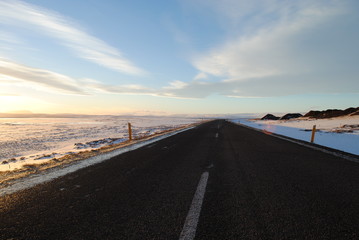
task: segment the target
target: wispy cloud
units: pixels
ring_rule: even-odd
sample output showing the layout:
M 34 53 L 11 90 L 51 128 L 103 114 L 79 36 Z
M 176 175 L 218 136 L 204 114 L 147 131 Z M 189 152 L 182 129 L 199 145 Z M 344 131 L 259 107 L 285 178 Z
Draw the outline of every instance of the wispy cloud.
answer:
M 164 87 L 164 89 L 169 89 L 169 90 L 173 89 L 176 90 L 185 88 L 185 87 L 189 84 L 181 81 L 176 80 L 176 81 L 171 82 L 170 81 L 169 86 Z
M 11 86 L 25 86 L 43 91 L 51 91 L 58 94 L 92 95 L 97 93 L 118 94 L 126 94 L 145 95 L 160 96 L 159 92 L 163 90 L 156 90 L 138 84 L 120 85 L 115 85 L 105 84 L 100 81 L 93 79 L 77 79 L 61 74 L 43 69 L 35 68 L 14 62 L 10 60 L 0 57 L 0 84 Z M 0 92 L 0 96 L 18 96 L 15 92 L 14 94 Z
M 107 68 L 128 74 L 137 75 L 145 74 L 144 70 L 138 67 L 129 60 L 125 58 L 120 51 L 101 40 L 89 34 L 80 28 L 76 22 L 52 11 L 33 5 L 21 1 L 13 0 L 4 0 L 0 2 L 0 18 L 3 24 L 8 24 L 19 23 L 23 26 L 29 26 L 38 28 L 44 33 L 61 41 L 62 44 L 72 49 L 78 57 L 82 58 L 103 66 Z
M 297 66 L 305 64 L 304 59 L 300 59 L 304 52 L 297 51 L 309 49 L 313 46 L 303 46 L 303 40 L 312 40 L 310 39 L 305 39 L 315 31 L 325 27 L 325 23 L 342 14 L 343 10 L 340 5 L 332 4 L 328 1 L 326 6 L 321 6 L 309 4 L 305 5 L 294 2 L 289 7 L 287 3 L 283 6 L 278 3 L 282 1 L 265 1 L 267 6 L 272 11 L 260 8 L 261 12 L 257 13 L 256 23 L 260 17 L 263 21 L 270 19 L 272 23 L 257 27 L 254 34 L 252 29 L 249 34 L 242 34 L 234 39 L 230 39 L 222 45 L 199 57 L 194 60 L 194 66 L 203 72 L 213 75 L 225 77 L 236 80 L 244 79 L 257 78 L 292 73 L 295 71 L 304 71 Z M 244 4 L 243 1 L 238 1 L 237 6 L 246 6 L 245 9 L 251 10 L 253 4 Z M 233 7 L 227 13 L 234 19 Z M 306 57 L 310 57 L 314 54 L 307 50 Z M 239 11 L 238 18 L 241 19 L 241 11 Z M 288 13 L 290 8 L 295 9 Z M 271 11 L 271 16 L 266 15 Z M 324 38 L 317 40 L 329 40 Z M 312 41 L 307 43 L 314 44 Z
M 0 83 L 12 84 L 17 83 L 31 83 L 32 85 L 46 87 L 57 91 L 58 92 L 73 94 L 78 94 L 82 95 L 87 94 L 79 85 L 77 81 L 67 76 L 53 72 L 42 69 L 34 68 L 19 64 L 3 58 L 0 58 Z
M 171 87 L 160 89 L 152 89 L 138 84 L 116 85 L 105 84 L 99 80 L 91 79 L 77 79 L 61 74 L 43 69 L 35 68 L 18 63 L 5 58 L 0 58 L 0 84 L 10 86 L 25 86 L 43 91 L 51 91 L 58 94 L 92 95 L 97 93 L 118 94 L 150 95 L 153 96 L 164 96 L 166 91 L 169 89 L 175 90 L 186 85 L 182 82 L 178 81 L 171 83 Z M 0 92 L 0 96 L 19 96 L 15 93 L 6 93 Z
M 5 31 L 0 31 L 0 41 L 5 43 L 18 44 L 22 42 L 22 40 L 21 40 L 13 34 L 9 32 Z
M 100 92 L 114 94 L 125 94 L 146 95 L 154 95 L 156 91 L 154 89 L 148 88 L 144 86 L 136 84 L 122 85 L 115 85 L 103 84 L 102 82 L 92 79 L 82 79 L 81 81 L 84 86 L 91 91 L 96 92 Z
M 173 94 L 186 95 L 192 93 L 199 97 L 214 94 L 221 94 L 234 97 L 292 95 L 290 94 L 313 93 L 356 92 L 359 88 L 357 78 L 359 70 L 356 64 L 359 60 L 359 52 L 357 45 L 359 38 L 358 18 L 354 9 L 359 9 L 356 1 L 315 0 L 307 1 L 260 0 L 256 1 L 228 0 L 224 2 L 198 0 L 197 4 L 211 8 L 228 21 L 232 22 L 229 29 L 230 33 L 226 41 L 207 52 L 197 54 L 193 59 L 192 64 L 201 72 L 195 79 L 202 75 L 216 77 L 218 81 L 201 85 L 194 81 L 184 88 L 176 90 Z
M 199 80 L 208 78 L 207 74 L 203 72 L 201 72 L 197 74 L 194 78 L 194 80 Z

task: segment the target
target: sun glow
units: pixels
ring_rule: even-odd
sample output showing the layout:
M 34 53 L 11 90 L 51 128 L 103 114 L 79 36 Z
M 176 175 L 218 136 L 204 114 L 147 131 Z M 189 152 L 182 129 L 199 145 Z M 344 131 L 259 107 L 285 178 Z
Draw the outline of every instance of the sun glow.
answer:
M 0 96 L 0 113 L 13 112 L 25 112 L 29 111 L 32 112 L 42 112 L 46 111 L 47 113 L 47 109 L 51 108 L 52 104 L 49 103 L 41 100 L 30 97 L 22 96 Z

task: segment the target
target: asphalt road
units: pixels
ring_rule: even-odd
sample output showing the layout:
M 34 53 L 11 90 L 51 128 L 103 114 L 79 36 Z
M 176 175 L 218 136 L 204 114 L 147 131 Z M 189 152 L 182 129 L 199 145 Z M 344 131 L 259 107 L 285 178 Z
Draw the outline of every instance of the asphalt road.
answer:
M 99 164 L 83 169 L 50 182 L 0 198 L 0 239 L 179 239 L 184 226 L 200 181 L 204 173 L 208 173 L 203 194 L 204 194 L 194 239 L 359 239 L 359 163 L 352 162 L 218 119 L 144 147 L 118 156 Z

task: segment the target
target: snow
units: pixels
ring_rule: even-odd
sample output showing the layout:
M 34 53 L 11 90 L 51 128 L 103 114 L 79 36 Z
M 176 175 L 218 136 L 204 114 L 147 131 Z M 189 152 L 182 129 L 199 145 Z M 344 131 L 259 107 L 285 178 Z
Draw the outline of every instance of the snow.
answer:
M 255 122 L 270 125 L 276 125 L 289 127 L 296 128 L 311 130 L 314 124 L 315 126 L 316 124 L 317 130 L 329 132 L 335 132 L 341 129 L 345 130 L 344 126 L 348 127 L 358 125 L 359 125 L 359 116 L 352 116 L 348 117 L 343 117 L 324 119 L 317 119 L 303 118 L 287 120 L 265 120 L 257 121 Z M 353 134 L 359 134 L 359 130 L 358 126 L 355 131 L 354 127 L 351 129 Z
M 68 174 L 89 166 L 94 165 L 107 160 L 113 157 L 127 152 L 132 151 L 145 146 L 150 146 L 154 143 L 163 139 L 177 134 L 195 128 L 193 127 L 189 127 L 184 129 L 178 130 L 174 132 L 169 133 L 147 140 L 143 141 L 130 145 L 126 147 L 120 148 L 110 152 L 100 154 L 90 158 L 85 161 L 80 161 L 74 164 L 68 165 L 61 168 L 55 168 L 45 172 L 41 172 L 37 174 L 33 174 L 25 178 L 21 178 L 19 179 L 9 186 L 4 188 L 0 188 L 0 197 L 22 190 L 30 188 L 39 184 L 45 183 L 57 178 Z
M 327 119 L 306 119 L 304 118 L 292 120 L 277 121 L 255 120 L 244 119 L 232 120 L 235 122 L 258 129 L 265 130 L 266 132 L 279 134 L 285 136 L 309 142 L 311 138 L 311 132 L 313 125 L 316 125 L 318 131 L 316 133 L 314 143 L 353 154 L 359 155 L 359 130 L 354 127 L 350 128 L 348 132 L 337 131 L 348 128 L 348 125 L 354 126 L 359 124 L 359 116 L 352 116 L 350 117 L 343 117 Z
M 125 142 L 128 138 L 128 128 L 127 123 L 131 122 L 133 137 L 143 137 L 199 121 L 199 119 L 193 118 L 165 117 L 134 117 L 112 116 L 97 116 L 99 117 L 79 118 L 0 118 L 0 172 L 18 169 L 29 164 L 40 164 L 69 154 L 87 150 L 94 150 L 105 146 Z

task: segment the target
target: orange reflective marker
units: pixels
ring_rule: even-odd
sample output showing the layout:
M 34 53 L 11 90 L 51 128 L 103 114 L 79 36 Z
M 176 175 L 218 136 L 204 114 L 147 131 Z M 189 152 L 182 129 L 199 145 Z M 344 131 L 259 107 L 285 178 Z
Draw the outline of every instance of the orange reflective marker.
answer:
M 311 143 L 315 142 L 314 141 L 316 129 L 316 125 L 313 125 L 312 133 L 311 138 Z

